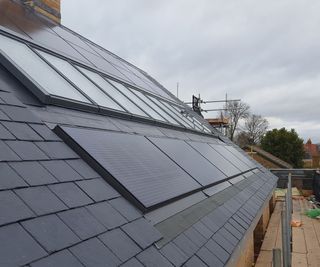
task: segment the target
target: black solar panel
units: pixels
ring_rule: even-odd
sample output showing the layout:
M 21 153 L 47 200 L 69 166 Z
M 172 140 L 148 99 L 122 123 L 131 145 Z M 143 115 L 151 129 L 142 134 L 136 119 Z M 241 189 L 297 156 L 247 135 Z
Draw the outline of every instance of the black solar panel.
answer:
M 201 186 L 190 176 L 171 160 L 147 139 L 142 136 L 94 130 L 66 127 L 62 127 L 63 132 L 57 129 L 71 146 L 75 141 L 77 147 L 82 149 L 84 156 L 89 156 L 103 168 L 109 176 L 107 179 L 112 183 L 119 186 L 119 190 L 128 195 L 128 191 L 140 204 L 139 208 L 149 208 L 200 188 Z M 73 140 L 71 145 L 70 138 Z M 107 176 L 102 174 L 105 178 Z
M 199 153 L 190 146 L 184 141 L 180 140 L 164 138 L 148 138 L 157 146 L 173 160 L 187 172 L 197 181 L 204 186 L 211 184 L 226 178 L 226 175 L 213 165 L 205 158 Z
M 190 141 L 189 144 L 201 154 L 220 170 L 228 176 L 233 176 L 237 174 L 237 173 L 241 173 L 241 170 L 240 170 L 227 160 L 220 154 L 215 150 L 208 144 L 206 143 L 196 142 Z
M 243 152 L 243 154 L 234 147 L 232 146 L 227 145 L 229 146 L 226 146 L 226 150 L 227 149 L 243 162 L 246 164 L 251 168 L 253 168 L 257 167 L 255 163 L 244 155 L 245 152 Z
M 234 165 L 243 172 L 251 168 L 240 160 L 228 150 L 227 151 L 226 146 L 214 144 L 208 144 L 213 148 L 225 158 L 230 161 Z

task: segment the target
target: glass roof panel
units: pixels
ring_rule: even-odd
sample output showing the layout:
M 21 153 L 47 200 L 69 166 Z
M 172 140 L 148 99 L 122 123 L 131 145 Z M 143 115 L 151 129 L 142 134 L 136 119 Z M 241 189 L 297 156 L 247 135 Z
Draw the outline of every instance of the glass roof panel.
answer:
M 79 68 L 83 73 L 95 83 L 104 91 L 118 102 L 123 107 L 129 112 L 135 114 L 143 116 L 148 116 L 131 101 L 124 95 L 108 82 L 98 74 L 83 68 Z
M 12 61 L 39 86 L 48 93 L 54 95 L 76 100 L 82 102 L 91 103 L 86 97 L 77 90 L 61 76 L 44 61 L 29 48 L 24 44 L 4 36 L 0 35 L 0 49 L 5 52 L 7 56 L 9 56 Z
M 99 105 L 102 106 L 113 109 L 124 111 L 125 110 L 121 107 L 113 100 L 101 90 L 97 87 L 74 67 L 70 63 L 66 61 L 49 54 L 45 53 L 41 51 L 38 51 L 40 54 L 42 56 L 60 72 L 83 92 Z

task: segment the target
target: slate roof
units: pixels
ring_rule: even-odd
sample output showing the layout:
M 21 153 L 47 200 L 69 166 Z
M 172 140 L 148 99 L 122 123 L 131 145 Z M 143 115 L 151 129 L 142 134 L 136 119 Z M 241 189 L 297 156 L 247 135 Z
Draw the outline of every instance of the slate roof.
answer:
M 98 171 L 91 167 L 52 130 L 58 125 L 79 127 L 109 131 L 130 133 L 149 137 L 161 136 L 183 140 L 208 142 L 217 137 L 198 133 L 155 125 L 62 107 L 42 104 L 34 95 L 7 70 L 0 65 L 0 259 L 0 266 L 132 266 L 224 266 L 231 259 L 245 237 L 247 231 L 254 226 L 263 206 L 268 201 L 278 179 L 257 163 L 256 168 L 215 186 L 211 186 L 150 212 L 144 214 L 101 176 Z M 232 144 L 229 140 L 220 137 L 222 141 Z

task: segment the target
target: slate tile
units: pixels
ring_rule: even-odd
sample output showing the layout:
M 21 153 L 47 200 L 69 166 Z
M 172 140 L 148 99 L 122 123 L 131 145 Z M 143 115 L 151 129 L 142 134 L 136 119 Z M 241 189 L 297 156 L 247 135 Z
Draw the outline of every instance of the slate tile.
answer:
M 1 163 L 0 161 L 0 190 L 6 189 L 10 189 L 27 186 L 27 185 L 19 175 L 6 163 Z
M 35 161 L 34 162 L 30 161 L 32 162 L 16 162 L 10 163 L 10 165 L 27 183 L 32 186 L 42 185 L 56 183 L 57 181 L 53 176 L 53 175 L 46 170 L 42 165 Z
M 67 207 L 63 204 L 64 203 L 55 196 L 48 188 L 44 186 L 39 186 L 41 187 L 35 187 L 16 190 L 15 191 L 18 196 L 38 215 L 43 215 L 56 212 L 67 209 Z
M 69 166 L 65 161 L 59 160 L 55 160 L 53 161 L 44 161 L 40 162 L 58 181 L 63 182 L 79 180 L 83 179 L 80 175 L 79 173 L 78 173 Z
M 40 217 L 30 220 L 22 222 L 22 226 L 44 247 L 47 251 L 51 253 L 58 250 L 62 250 L 62 249 L 72 245 L 80 241 L 80 239 L 64 224 L 62 220 L 57 217 L 59 216 L 53 215 L 47 215 L 49 216 Z
M 51 190 L 70 208 L 72 208 L 87 205 L 94 202 L 75 184 L 73 183 L 63 183 L 59 184 L 49 185 L 50 190 Z
M 120 261 L 116 257 L 101 241 L 96 238 L 92 238 L 75 246 L 70 248 L 70 251 L 81 261 L 84 266 L 89 267 L 104 267 L 107 265 L 111 267 L 120 265 Z
M 239 240 L 241 240 L 243 236 L 243 233 L 242 233 L 231 224 L 228 222 L 224 227 L 235 237 Z
M 226 241 L 225 237 L 218 232 L 213 235 L 212 240 L 213 240 L 218 244 L 230 254 L 232 253 L 235 246 L 227 240 Z
M 20 199 L 11 191 L 1 191 L 0 194 L 0 225 L 2 225 L 33 217 L 34 213 L 23 203 L 21 199 Z
M 74 256 L 66 249 L 59 252 L 52 254 L 49 256 L 45 258 L 31 264 L 31 267 L 55 267 L 53 266 L 62 267 L 83 267 L 83 266 L 78 259 Z
M 197 245 L 191 240 L 184 235 L 185 234 L 181 234 L 173 240 L 174 244 L 189 257 L 190 257 L 195 254 L 198 249 L 199 249 Z
M 106 202 L 102 202 L 100 203 L 94 204 L 86 207 L 93 216 L 108 229 L 112 229 L 116 227 L 120 226 L 126 223 L 127 222 L 125 218 L 108 203 Z
M 101 178 L 97 178 L 99 179 L 86 180 L 78 182 L 76 182 L 79 187 L 95 201 L 97 202 L 110 199 L 115 198 L 120 196 L 118 192 L 114 189 L 105 181 Z
M 29 124 L 31 128 L 39 134 L 44 140 L 49 141 L 61 141 L 61 139 L 49 128 L 45 125 L 37 124 Z
M 240 222 L 238 222 L 232 218 L 227 222 L 229 223 L 236 229 L 243 234 L 246 232 L 246 228 L 243 226 L 242 226 Z
M 241 224 L 241 226 L 242 226 L 246 229 L 248 229 L 251 224 L 251 223 L 250 219 L 249 219 L 241 213 L 239 212 L 238 212 L 234 215 L 233 216 L 234 220 Z
M 122 228 L 139 246 L 144 249 L 162 238 L 162 236 L 158 230 L 151 225 L 148 221 L 143 218 L 134 221 L 130 223 L 123 226 Z
M 204 262 L 209 266 L 219 267 L 223 267 L 224 265 L 218 258 L 205 247 L 203 247 L 197 252 L 197 256 Z
M 184 233 L 189 239 L 193 241 L 193 243 L 197 245 L 198 247 L 199 248 L 203 246 L 206 242 L 209 239 L 204 238 L 199 232 L 192 227 L 191 227 L 185 231 L 184 232 Z
M 180 266 L 185 262 L 189 259 L 188 258 L 187 255 L 180 250 L 174 243 L 170 242 L 162 248 L 161 249 L 160 251 L 162 255 L 168 259 L 174 266 Z
M 122 263 L 121 267 L 145 267 L 135 258 L 133 258 L 123 264 Z
M 109 231 L 99 236 L 99 238 L 122 262 L 124 262 L 133 257 L 141 251 L 141 249 L 129 238 L 127 234 L 125 234 L 120 228 Z
M 211 237 L 213 234 L 213 232 L 206 226 L 200 221 L 199 221 L 193 225 L 193 226 L 200 234 L 207 239 Z
M 118 197 L 120 198 L 113 199 L 109 201 L 110 204 L 118 211 L 119 211 L 121 215 L 125 217 L 128 221 L 131 221 L 141 217 L 142 215 L 143 214 L 125 199 L 122 197 Z
M 29 263 L 47 255 L 46 251 L 18 224 L 12 224 L 0 228 L 0 242 L 1 246 L 0 253 L 0 260 L 1 266 L 21 266 Z
M 210 219 L 208 215 L 204 217 L 201 220 L 202 223 L 208 228 L 209 228 L 212 233 L 215 233 L 219 228 L 219 226 L 218 226 Z
M 29 110 L 29 109 L 21 107 L 11 106 L 5 106 L 1 105 L 0 108 L 6 115 L 14 121 L 21 122 L 40 123 L 42 123 L 41 122 L 38 117 Z
M 207 267 L 207 265 L 196 256 L 191 257 L 188 261 L 187 261 L 185 265 L 182 266 L 189 267 Z
M 217 244 L 214 240 L 210 239 L 206 245 L 205 245 L 207 249 L 213 253 L 213 254 L 219 258 L 221 262 L 226 263 L 230 256 L 221 246 Z
M 3 101 L 3 102 L 9 105 L 24 107 L 25 105 L 16 97 L 11 93 L 3 92 L 0 93 L 0 97 Z
M 1 109 L 0 112 L 0 120 L 10 120 L 10 119 Z
M 74 160 L 67 160 L 66 163 L 68 164 L 84 178 L 88 179 L 95 178 L 99 178 L 100 176 L 97 172 L 93 171 L 95 170 L 89 166 L 86 162 L 81 159 L 76 159 Z
M 168 260 L 159 253 L 157 249 L 156 250 L 153 246 L 145 250 L 138 255 L 137 254 L 137 258 L 144 266 L 149 267 L 160 267 L 173 266 Z
M 66 159 L 79 158 L 79 156 L 70 148 L 64 143 L 62 142 L 37 142 L 36 144 L 41 150 L 45 152 L 45 154 L 49 156 L 52 159 Z
M 74 209 L 59 213 L 58 215 L 64 222 L 70 228 L 82 239 L 87 239 L 93 237 L 106 231 L 106 228 L 100 223 L 84 208 L 76 208 L 78 209 Z
M 234 245 L 235 247 L 238 243 L 240 241 L 236 238 L 229 232 L 224 228 L 226 227 L 222 227 L 218 232 L 228 241 Z
M 13 152 L 4 142 L 0 140 L 0 162 L 3 161 L 14 161 L 21 160 L 16 153 Z
M 20 140 L 33 141 L 39 141 L 43 140 L 33 129 L 26 124 L 24 123 L 14 122 L 10 122 L 6 121 L 8 122 L 2 122 L 2 123 L 16 138 Z
M 26 160 L 45 160 L 49 158 L 32 142 L 22 141 L 21 141 L 6 141 L 6 143 L 21 159 Z
M 0 125 L 0 139 L 3 140 L 14 140 L 16 139 L 1 123 Z

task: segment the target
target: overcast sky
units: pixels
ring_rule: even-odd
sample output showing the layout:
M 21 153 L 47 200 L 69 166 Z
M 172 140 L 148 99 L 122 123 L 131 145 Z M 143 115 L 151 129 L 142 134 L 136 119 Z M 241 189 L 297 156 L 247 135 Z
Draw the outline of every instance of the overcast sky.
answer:
M 247 0 L 120 0 L 62 0 L 62 23 L 146 71 L 172 92 L 176 93 L 176 83 L 180 83 L 179 98 L 190 102 L 192 94 L 200 94 L 204 100 L 213 100 L 224 99 L 226 92 L 229 98 L 240 98 L 249 104 L 253 113 L 262 115 L 269 120 L 270 128 L 278 128 L 282 127 L 293 128 L 305 139 L 311 137 L 314 142 L 320 142 L 320 0 L 271 0 L 267 1 Z M 219 105 L 206 105 L 202 108 L 219 108 Z M 215 113 L 204 114 L 208 117 L 216 117 Z

